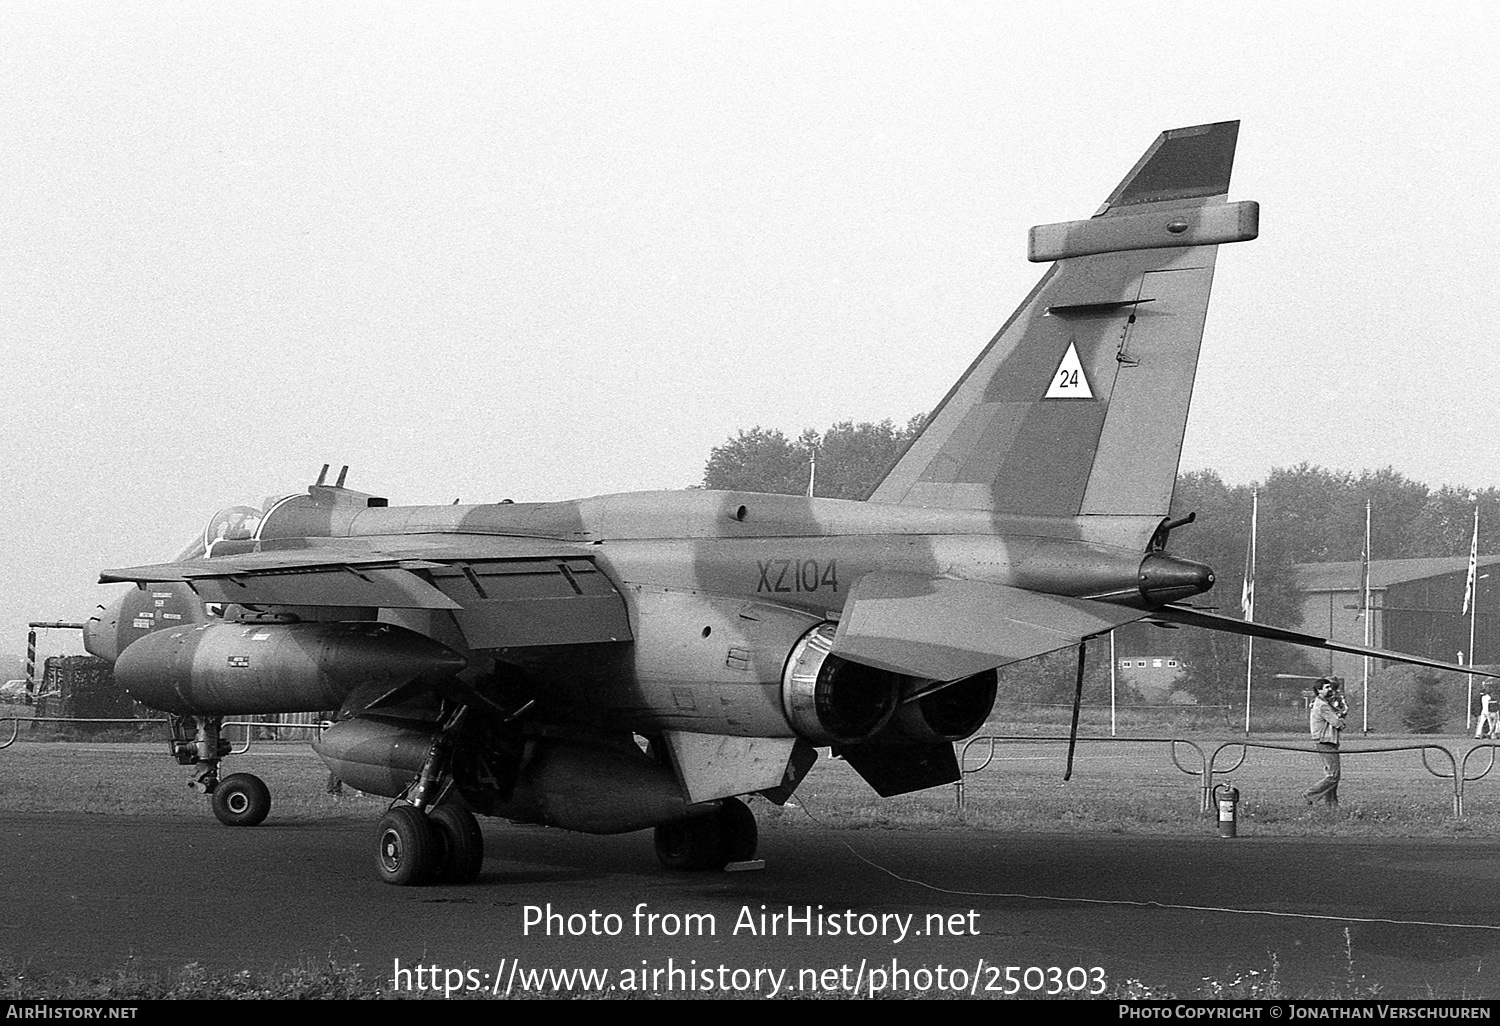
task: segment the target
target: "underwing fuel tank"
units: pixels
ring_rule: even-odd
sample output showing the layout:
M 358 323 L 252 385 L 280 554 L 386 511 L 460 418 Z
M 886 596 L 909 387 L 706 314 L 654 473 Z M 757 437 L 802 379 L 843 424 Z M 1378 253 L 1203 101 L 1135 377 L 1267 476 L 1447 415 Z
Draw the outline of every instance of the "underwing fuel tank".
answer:
M 416 777 L 430 752 L 437 733 L 434 724 L 361 716 L 334 725 L 323 731 L 312 747 L 333 773 L 350 786 L 365 793 L 394 797 L 401 795 Z
M 272 624 L 214 623 L 180 627 L 147 635 L 128 646 L 115 663 L 115 681 L 136 700 L 162 711 L 208 715 L 335 710 L 353 689 L 369 685 L 400 686 L 423 676 L 447 677 L 466 666 L 464 657 L 430 638 L 394 624 L 363 622 Z
M 713 810 L 712 803 L 689 804 L 671 770 L 634 747 L 552 738 L 531 739 L 508 787 L 501 787 L 492 772 L 459 774 L 458 787 L 471 808 L 480 814 L 594 834 L 623 833 L 673 822 Z M 334 774 L 357 790 L 389 797 L 401 796 L 417 776 L 438 734 L 432 724 L 371 715 L 356 717 L 329 727 L 312 747 Z M 480 766 L 464 757 L 461 750 L 458 763 Z

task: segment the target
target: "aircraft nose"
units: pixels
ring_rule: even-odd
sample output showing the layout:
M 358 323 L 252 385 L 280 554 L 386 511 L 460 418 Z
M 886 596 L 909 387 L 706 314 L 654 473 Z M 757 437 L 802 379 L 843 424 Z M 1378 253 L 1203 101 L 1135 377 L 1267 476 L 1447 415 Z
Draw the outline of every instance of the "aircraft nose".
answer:
M 120 650 L 119 639 L 119 624 L 125 600 L 124 595 L 107 606 L 100 604 L 83 628 L 83 643 L 86 651 L 92 655 L 113 662 L 117 659 Z

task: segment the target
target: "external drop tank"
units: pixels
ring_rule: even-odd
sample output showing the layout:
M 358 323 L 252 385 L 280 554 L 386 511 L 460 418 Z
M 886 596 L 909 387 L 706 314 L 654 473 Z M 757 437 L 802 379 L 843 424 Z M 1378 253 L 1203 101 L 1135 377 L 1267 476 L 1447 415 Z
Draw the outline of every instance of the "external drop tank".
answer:
M 613 834 L 643 829 L 708 813 L 716 804 L 688 802 L 671 768 L 629 743 L 611 743 L 597 737 L 576 739 L 536 738 L 528 740 L 513 762 L 460 742 L 458 787 L 470 807 L 481 814 L 595 834 Z M 439 739 L 435 723 L 368 714 L 335 724 L 312 746 L 333 773 L 357 790 L 389 797 L 405 794 Z
M 199 715 L 216 715 L 303 712 L 337 709 L 354 689 L 374 685 L 396 687 L 425 676 L 449 676 L 467 665 L 463 656 L 430 638 L 399 626 L 371 621 L 277 624 L 205 623 L 159 631 L 131 643 L 115 662 L 115 680 L 138 702 L 168 712 Z

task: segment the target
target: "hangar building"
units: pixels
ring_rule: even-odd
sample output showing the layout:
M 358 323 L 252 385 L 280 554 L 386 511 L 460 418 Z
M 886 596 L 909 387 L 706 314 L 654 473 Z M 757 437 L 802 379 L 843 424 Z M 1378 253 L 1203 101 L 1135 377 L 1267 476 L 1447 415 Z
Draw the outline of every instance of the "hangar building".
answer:
M 1371 646 L 1454 662 L 1462 651 L 1464 663 L 1500 664 L 1500 554 L 1478 557 L 1474 635 L 1475 659 L 1470 659 L 1470 616 L 1462 611 L 1468 563 L 1468 556 L 1370 562 Z M 1302 596 L 1302 629 L 1344 642 L 1363 644 L 1366 630 L 1361 615 L 1361 562 L 1299 564 L 1292 567 L 1297 588 Z M 1310 653 L 1323 672 L 1353 680 L 1363 675 L 1363 661 L 1358 655 Z

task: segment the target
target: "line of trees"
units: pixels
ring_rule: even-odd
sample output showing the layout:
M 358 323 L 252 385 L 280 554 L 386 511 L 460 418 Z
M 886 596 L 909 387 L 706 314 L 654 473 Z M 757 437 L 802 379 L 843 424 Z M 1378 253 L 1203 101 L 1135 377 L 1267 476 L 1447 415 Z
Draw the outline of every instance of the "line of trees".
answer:
M 742 431 L 711 452 L 703 477 L 704 489 L 741 490 L 781 494 L 806 494 L 813 460 L 816 456 L 816 496 L 829 498 L 863 499 L 919 432 L 926 417 L 917 414 L 899 428 L 889 419 L 878 423 L 843 421 L 820 433 L 808 427 L 794 440 L 789 440 L 780 430 L 757 427 Z
M 1259 494 L 1255 614 L 1258 621 L 1291 628 L 1300 627 L 1301 613 L 1292 568 L 1297 563 L 1360 561 L 1364 549 L 1366 501 L 1371 507 L 1371 558 L 1378 560 L 1467 555 L 1473 528 L 1475 490 L 1461 486 L 1428 487 L 1389 467 L 1357 474 L 1304 464 L 1272 470 L 1263 483 L 1229 486 L 1211 469 L 1179 474 L 1170 514 L 1176 518 L 1196 511 L 1197 522 L 1173 531 L 1170 552 L 1214 566 L 1220 581 L 1206 599 L 1228 615 L 1238 615 L 1250 527 L 1252 490 Z M 822 434 L 809 428 L 793 441 L 776 429 L 744 429 L 713 450 L 704 471 L 703 488 L 805 494 L 812 455 L 817 457 L 816 496 L 863 499 L 918 432 L 925 418 L 918 414 L 899 427 L 891 421 L 835 424 Z M 1116 632 L 1118 656 L 1172 653 L 1188 665 L 1181 687 L 1203 703 L 1232 704 L 1244 696 L 1245 639 L 1217 632 L 1183 629 L 1164 639 L 1160 628 L 1140 623 Z M 1255 681 L 1270 681 L 1276 673 L 1316 673 L 1302 648 L 1263 642 L 1255 646 Z M 1500 550 L 1500 489 L 1478 490 L 1481 553 Z M 1053 659 L 1039 690 L 1072 692 L 1073 663 Z M 1091 666 L 1107 666 L 1107 647 L 1096 646 L 1088 653 Z

